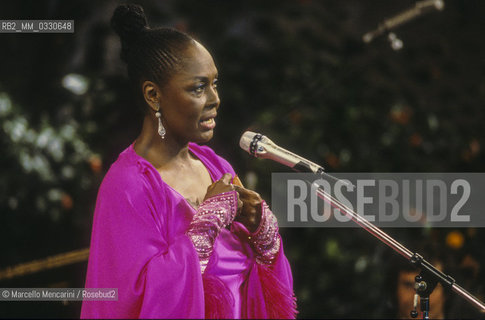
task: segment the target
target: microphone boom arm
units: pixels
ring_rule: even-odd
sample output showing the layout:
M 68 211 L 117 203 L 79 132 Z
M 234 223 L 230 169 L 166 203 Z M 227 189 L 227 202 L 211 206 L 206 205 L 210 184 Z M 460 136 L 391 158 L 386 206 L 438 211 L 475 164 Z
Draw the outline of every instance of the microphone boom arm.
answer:
M 400 13 L 392 17 L 385 20 L 378 25 L 377 29 L 370 31 L 363 35 L 363 41 L 366 43 L 370 43 L 374 39 L 380 35 L 416 18 L 426 12 L 430 9 L 443 10 L 444 6 L 444 0 L 424 0 L 416 2 L 415 6 Z

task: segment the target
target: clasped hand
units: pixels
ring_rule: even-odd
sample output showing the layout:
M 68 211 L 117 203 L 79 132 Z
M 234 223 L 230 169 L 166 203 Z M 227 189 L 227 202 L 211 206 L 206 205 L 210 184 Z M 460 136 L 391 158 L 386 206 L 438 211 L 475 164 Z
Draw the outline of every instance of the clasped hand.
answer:
M 259 194 L 242 186 L 231 184 L 232 176 L 230 173 L 226 173 L 221 179 L 211 184 L 208 188 L 204 200 L 216 195 L 222 193 L 234 190 L 238 193 L 238 209 L 235 220 L 243 224 L 251 233 L 257 230 L 258 227 L 261 220 L 261 209 L 262 199 Z

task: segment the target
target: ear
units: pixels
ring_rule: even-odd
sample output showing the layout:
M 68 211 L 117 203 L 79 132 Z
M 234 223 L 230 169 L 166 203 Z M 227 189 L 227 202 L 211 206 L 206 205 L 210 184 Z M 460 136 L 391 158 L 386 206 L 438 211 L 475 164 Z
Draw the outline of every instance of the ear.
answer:
M 142 88 L 143 96 L 148 106 L 156 112 L 157 111 L 161 101 L 161 91 L 157 85 L 151 81 L 146 80 L 142 84 Z

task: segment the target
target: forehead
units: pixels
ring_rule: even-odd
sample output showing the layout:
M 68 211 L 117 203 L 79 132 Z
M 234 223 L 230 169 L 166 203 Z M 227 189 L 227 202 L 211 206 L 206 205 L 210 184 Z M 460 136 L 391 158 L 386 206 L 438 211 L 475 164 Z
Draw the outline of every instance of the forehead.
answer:
M 184 55 L 181 68 L 178 73 L 179 77 L 180 78 L 207 77 L 215 77 L 217 74 L 217 69 L 211 55 L 206 48 L 199 43 L 194 40 L 194 44 L 188 47 Z

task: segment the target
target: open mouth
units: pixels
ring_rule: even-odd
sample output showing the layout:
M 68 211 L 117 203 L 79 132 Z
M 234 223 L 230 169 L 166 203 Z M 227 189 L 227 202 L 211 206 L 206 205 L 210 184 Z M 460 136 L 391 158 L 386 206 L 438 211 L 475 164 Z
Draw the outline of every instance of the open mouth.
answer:
M 216 123 L 214 117 L 199 121 L 200 124 L 202 128 L 209 129 L 213 129 L 215 127 Z

